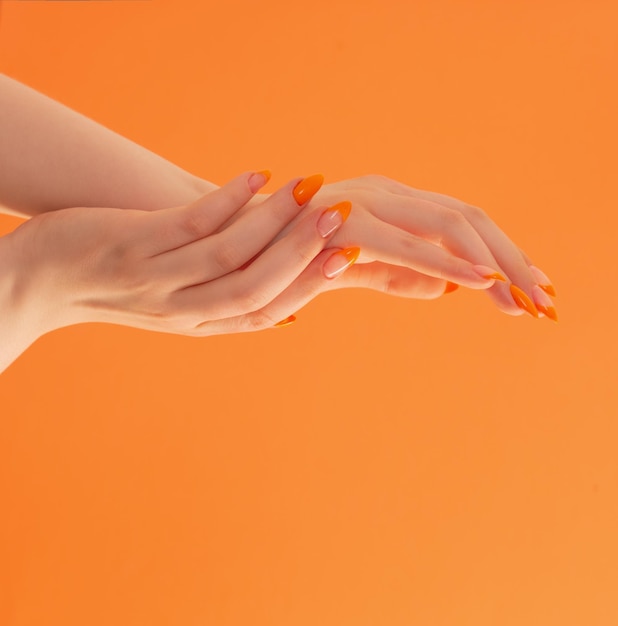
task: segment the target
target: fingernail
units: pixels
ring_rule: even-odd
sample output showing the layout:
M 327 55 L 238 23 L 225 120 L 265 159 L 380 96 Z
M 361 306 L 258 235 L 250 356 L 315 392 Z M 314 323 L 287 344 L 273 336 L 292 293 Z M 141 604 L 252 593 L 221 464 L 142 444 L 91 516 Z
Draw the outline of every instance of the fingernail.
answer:
M 286 318 L 275 324 L 274 327 L 282 327 L 287 326 L 293 324 L 296 320 L 297 319 L 295 315 L 291 315 Z
M 327 237 L 331 234 L 345 222 L 349 215 L 351 210 L 351 202 L 347 201 L 342 201 L 342 202 L 335 204 L 323 213 L 317 223 L 317 228 L 322 237 Z
M 263 170 L 253 174 L 249 179 L 248 183 L 252 193 L 255 193 L 269 181 L 271 177 L 271 172 L 268 170 Z
M 299 207 L 309 201 L 320 188 L 325 180 L 322 174 L 316 174 L 304 179 L 297 184 L 293 191 L 294 197 Z
M 532 301 L 524 291 L 518 287 L 511 283 L 510 288 L 511 294 L 515 302 L 519 307 L 527 312 L 534 317 L 538 319 L 538 312 L 534 305 Z
M 341 274 L 348 268 L 358 259 L 360 252 L 360 248 L 356 247 L 349 247 L 334 254 L 328 259 L 324 265 L 324 273 L 327 278 L 334 278 Z
M 555 289 L 552 284 L 549 278 L 538 268 L 534 266 L 529 266 L 529 268 L 540 288 L 548 294 L 555 297 L 556 295 Z
M 443 293 L 443 295 L 447 294 L 452 292 L 459 288 L 459 285 L 456 283 L 452 283 L 454 282 L 447 281 L 445 289 Z
M 550 297 L 543 291 L 539 285 L 534 285 L 532 289 L 534 302 L 535 302 L 536 308 L 546 316 L 556 322 L 558 322 L 556 310 Z
M 490 267 L 482 265 L 474 265 L 473 267 L 476 272 L 483 278 L 490 279 L 494 279 L 502 281 L 506 281 L 505 277 L 494 269 Z

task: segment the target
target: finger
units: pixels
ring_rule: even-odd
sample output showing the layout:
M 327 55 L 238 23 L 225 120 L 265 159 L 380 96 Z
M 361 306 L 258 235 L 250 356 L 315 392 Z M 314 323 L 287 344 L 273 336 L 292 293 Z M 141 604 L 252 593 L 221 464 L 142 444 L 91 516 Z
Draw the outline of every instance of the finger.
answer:
M 555 297 L 557 294 L 551 280 L 541 269 L 534 265 L 532 261 L 524 251 L 520 247 L 519 250 L 525 262 L 528 266 L 541 290 L 542 290 L 547 294 Z
M 172 310 L 184 312 L 188 315 L 202 315 L 201 320 L 210 319 L 222 319 L 248 313 L 263 308 L 292 283 L 321 251 L 337 231 L 337 227 L 324 237 L 317 228 L 321 218 L 329 219 L 329 210 L 318 209 L 310 212 L 290 234 L 260 255 L 247 269 L 235 271 L 213 281 L 179 290 L 170 295 L 170 306 Z M 342 218 L 339 226 L 344 222 Z
M 429 276 L 411 269 L 379 262 L 373 262 L 366 264 L 356 264 L 346 271 L 342 277 L 335 282 L 331 282 L 325 285 L 324 291 L 348 288 L 364 288 L 399 297 L 428 300 L 435 299 L 444 295 L 447 284 L 445 280 Z
M 240 268 L 264 249 L 272 240 L 299 212 L 306 203 L 319 189 L 324 180 L 322 176 L 321 177 L 297 178 L 289 182 L 259 205 L 250 210 L 224 230 L 151 259 L 152 273 L 160 277 L 164 283 L 178 289 L 204 283 L 227 274 Z
M 458 283 L 474 289 L 486 289 L 494 283 L 493 279 L 483 278 L 470 261 L 455 256 L 447 250 L 431 243 L 422 238 L 372 216 L 369 225 L 371 232 L 371 242 L 366 242 L 363 246 L 364 253 L 387 264 L 406 267 L 433 277 Z
M 393 193 L 393 200 L 388 202 L 381 198 L 379 204 L 379 209 L 373 215 L 399 228 L 445 248 L 456 256 L 466 259 L 475 264 L 489 266 L 499 271 L 498 263 L 483 240 L 463 215 L 458 211 L 441 205 L 434 202 Z M 378 206 L 377 200 L 373 205 Z
M 537 283 L 534 273 L 530 268 L 531 262 L 511 240 L 483 210 L 446 195 L 412 188 L 393 180 L 380 178 L 380 184 L 394 193 L 436 202 L 446 207 L 459 211 L 465 217 L 484 241 L 499 265 L 511 282 L 504 284 L 497 283 L 487 290 L 488 294 L 501 310 L 512 315 L 522 315 L 524 311 L 537 318 L 540 306 L 543 310 L 549 307 L 547 300 L 533 288 Z
M 518 250 L 510 240 L 506 251 L 501 255 L 501 259 L 497 260 L 488 246 L 485 239 L 459 210 L 443 206 L 433 201 L 396 194 L 391 202 L 382 202 L 379 207 L 379 214 L 381 218 L 402 229 L 426 239 L 437 242 L 458 257 L 465 259 L 473 264 L 491 268 L 503 276 L 513 279 L 513 275 L 502 265 L 501 261 L 509 260 L 508 268 L 513 272 L 513 268 L 521 269 L 523 258 Z M 509 282 L 497 281 L 487 291 L 491 293 L 492 299 L 501 311 L 514 315 L 520 315 L 524 312 L 518 307 L 512 296 Z
M 296 201 L 300 206 L 306 207 L 312 198 L 317 192 L 323 184 L 324 178 L 322 174 L 315 174 L 304 179 L 295 179 L 301 180 L 295 188 L 293 194 Z M 255 208 L 256 201 L 259 202 L 260 198 L 256 197 L 251 201 L 241 210 L 220 226 L 218 230 L 224 230 L 234 221 L 238 219 L 247 212 Z M 296 224 L 298 219 L 298 215 L 293 218 L 292 222 L 285 227 L 283 232 L 280 232 L 277 236 L 277 240 L 288 233 Z M 259 194 L 259 196 L 265 195 L 267 196 L 271 194 Z
M 210 192 L 188 205 L 152 212 L 149 224 L 151 231 L 151 246 L 146 252 L 148 256 L 154 256 L 186 245 L 192 242 L 206 237 L 212 233 L 233 214 L 244 206 L 270 178 L 270 173 L 266 170 L 262 172 L 246 172 L 236 177 L 218 189 Z
M 203 335 L 258 331 L 275 327 L 277 323 L 289 317 L 303 307 L 331 285 L 337 285 L 352 267 L 355 259 L 350 259 L 333 278 L 328 278 L 326 274 L 333 263 L 339 263 L 342 257 L 340 249 L 330 248 L 321 252 L 294 281 L 266 306 L 259 310 L 246 314 L 212 322 L 207 322 L 198 326 L 196 332 Z

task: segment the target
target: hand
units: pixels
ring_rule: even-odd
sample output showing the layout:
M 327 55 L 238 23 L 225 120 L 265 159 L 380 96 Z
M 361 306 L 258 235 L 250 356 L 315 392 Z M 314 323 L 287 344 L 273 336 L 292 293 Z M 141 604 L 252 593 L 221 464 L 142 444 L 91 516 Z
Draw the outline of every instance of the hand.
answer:
M 323 249 L 349 214 L 350 202 L 339 203 L 335 208 L 321 207 L 310 210 L 275 244 L 270 243 L 310 199 L 317 187 L 307 188 L 307 179 L 293 179 L 226 228 L 221 226 L 255 195 L 248 185 L 252 173 L 246 173 L 188 205 L 150 212 L 124 209 L 82 207 L 65 209 L 38 215 L 9 234 L 12 253 L 19 262 L 16 283 L 21 299 L 29 299 L 28 322 L 36 326 L 38 336 L 56 328 L 82 322 L 108 322 L 147 329 L 197 336 L 254 330 L 271 327 L 325 289 L 324 285 L 352 264 L 359 250 Z M 261 186 L 267 178 L 257 173 Z
M 557 321 L 555 309 L 549 295 L 556 295 L 549 280 L 488 216 L 483 210 L 446 195 L 415 189 L 381 175 L 370 175 L 323 185 L 311 202 L 326 204 L 344 198 L 352 202 L 353 210 L 350 218 L 332 241 L 332 245 L 344 247 L 352 242 L 360 247 L 362 252 L 355 266 L 335 283 L 325 285 L 326 290 L 347 287 L 366 287 L 399 296 L 425 299 L 436 298 L 460 285 L 475 289 L 485 289 L 500 310 L 510 315 L 521 315 L 526 311 L 536 317 L 541 313 Z M 474 265 L 487 266 L 480 269 L 480 275 L 496 271 L 508 280 L 484 280 L 474 269 Z M 255 201 L 262 201 L 265 194 L 260 194 Z M 252 208 L 252 200 L 244 210 Z

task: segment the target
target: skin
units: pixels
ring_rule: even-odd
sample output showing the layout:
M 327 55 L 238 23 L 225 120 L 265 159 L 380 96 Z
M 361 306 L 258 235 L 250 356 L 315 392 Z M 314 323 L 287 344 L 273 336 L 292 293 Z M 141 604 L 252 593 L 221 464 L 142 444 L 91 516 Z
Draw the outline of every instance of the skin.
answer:
M 446 195 L 415 189 L 381 175 L 370 175 L 323 185 L 311 202 L 327 204 L 344 197 L 352 202 L 353 210 L 345 225 L 332 241 L 333 246 L 359 245 L 362 253 L 356 263 L 337 284 L 327 285 L 327 290 L 348 287 L 365 287 L 401 297 L 431 299 L 443 296 L 446 280 L 471 288 L 483 288 L 501 312 L 515 316 L 523 315 L 524 311 L 516 305 L 508 289 L 511 282 L 525 291 L 533 300 L 541 298 L 543 304 L 549 300 L 532 291 L 537 282 L 529 267 L 533 263 L 489 217 L 483 210 Z M 508 281 L 473 282 L 469 267 L 463 261 L 488 266 L 507 277 Z M 253 207 L 250 201 L 245 211 Z M 285 228 L 279 236 L 287 234 Z M 256 202 L 264 195 L 258 194 Z
M 85 322 L 107 322 L 151 330 L 197 336 L 260 330 L 272 326 L 321 292 L 333 273 L 350 262 L 328 243 L 344 220 L 340 212 L 323 206 L 307 211 L 285 235 L 273 240 L 301 209 L 292 192 L 301 179 L 293 179 L 237 220 L 229 220 L 254 194 L 247 183 L 254 173 L 245 172 L 222 187 L 187 205 L 150 212 L 129 209 L 72 207 L 36 216 L 0 240 L 0 261 L 7 270 L 0 281 L 0 302 L 5 323 L 0 329 L 2 348 L 0 352 L 0 372 L 38 337 L 57 328 Z
M 291 195 L 299 177 L 272 194 L 255 194 L 248 188 L 249 171 L 221 187 L 190 173 L 56 101 L 0 73 L 0 212 L 32 218 L 0 240 L 0 318 L 0 372 L 40 335 L 62 326 L 89 321 L 101 321 L 199 336 L 264 329 L 289 316 L 321 292 L 348 287 L 365 287 L 398 296 L 429 299 L 442 296 L 448 282 L 486 291 L 500 310 L 510 315 L 523 315 L 509 291 L 510 282 L 522 288 L 538 305 L 552 302 L 538 287 L 527 257 L 481 209 L 447 196 L 412 188 L 383 176 L 373 175 L 325 184 L 300 208 Z M 350 218 L 325 240 L 317 231 L 318 221 L 327 208 L 343 201 L 352 202 Z M 357 262 L 336 279 L 327 279 L 324 271 L 338 252 L 353 245 L 361 248 Z M 473 266 L 479 264 L 500 272 L 507 282 L 482 278 Z

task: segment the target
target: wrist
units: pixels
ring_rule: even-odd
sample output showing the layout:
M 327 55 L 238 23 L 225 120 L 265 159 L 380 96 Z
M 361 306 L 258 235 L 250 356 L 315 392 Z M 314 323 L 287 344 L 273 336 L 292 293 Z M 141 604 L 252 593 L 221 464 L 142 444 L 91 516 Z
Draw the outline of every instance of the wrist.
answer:
M 21 264 L 14 245 L 12 234 L 0 237 L 0 373 L 7 367 L 39 337 L 47 332 L 42 324 L 37 323 L 35 302 L 29 286 L 29 281 L 22 281 Z

